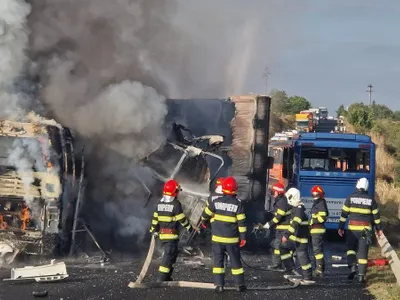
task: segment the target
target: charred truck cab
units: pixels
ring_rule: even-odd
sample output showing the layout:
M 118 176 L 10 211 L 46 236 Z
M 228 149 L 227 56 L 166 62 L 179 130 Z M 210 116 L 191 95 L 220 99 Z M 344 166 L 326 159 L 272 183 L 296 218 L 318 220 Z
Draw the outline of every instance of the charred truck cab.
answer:
M 54 121 L 36 117 L 30 122 L 17 122 L 5 120 L 0 121 L 0 263 L 11 263 L 18 253 L 41 255 L 68 251 L 74 214 L 74 204 L 79 186 L 78 181 L 81 170 L 79 161 L 76 157 L 71 132 Z
M 222 157 L 214 152 L 222 145 L 224 138 L 219 135 L 209 135 L 198 137 L 194 136 L 190 130 L 184 126 L 174 122 L 169 126 L 170 134 L 167 140 L 154 152 L 140 162 L 151 169 L 154 175 L 160 181 L 165 182 L 170 179 L 176 179 L 181 185 L 182 190 L 179 196 L 184 212 L 191 224 L 197 226 L 200 221 L 201 215 L 209 195 L 210 183 L 224 166 L 224 161 Z M 181 231 L 181 246 L 189 244 L 193 237 L 185 231 Z M 212 178 L 208 164 L 207 159 L 213 159 L 218 165 L 217 169 Z

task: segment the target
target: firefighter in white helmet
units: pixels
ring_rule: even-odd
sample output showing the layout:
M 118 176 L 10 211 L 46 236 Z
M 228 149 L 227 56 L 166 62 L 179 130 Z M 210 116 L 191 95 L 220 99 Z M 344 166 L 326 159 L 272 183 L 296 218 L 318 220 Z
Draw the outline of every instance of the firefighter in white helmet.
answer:
M 382 236 L 380 213 L 375 199 L 368 194 L 369 183 L 367 178 L 360 178 L 357 182 L 356 187 L 357 191 L 350 195 L 346 200 L 342 208 L 338 233 L 343 238 L 345 223 L 348 218 L 348 230 L 346 236 L 346 243 L 348 248 L 347 253 L 348 268 L 352 269 L 348 277 L 351 281 L 357 273 L 357 262 L 358 264 L 358 280 L 360 283 L 364 283 L 368 262 L 368 254 L 369 246 L 372 241 L 372 230 L 376 228 L 378 236 Z
M 312 268 L 311 261 L 308 254 L 309 232 L 309 226 L 308 217 L 306 214 L 304 205 L 301 201 L 300 191 L 295 188 L 290 188 L 285 195 L 290 206 L 292 206 L 292 211 L 289 229 L 287 230 L 282 238 L 281 255 L 283 250 L 289 253 L 289 250 L 296 251 L 302 270 L 302 284 L 310 284 L 315 283 L 312 279 Z M 288 259 L 283 261 L 286 269 L 294 271 L 295 267 L 293 259 Z

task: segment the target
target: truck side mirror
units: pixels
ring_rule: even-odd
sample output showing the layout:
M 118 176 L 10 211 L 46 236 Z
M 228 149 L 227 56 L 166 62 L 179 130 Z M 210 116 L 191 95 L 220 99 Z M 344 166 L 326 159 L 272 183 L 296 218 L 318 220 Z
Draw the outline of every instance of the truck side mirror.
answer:
M 267 161 L 267 169 L 272 169 L 273 167 L 274 162 L 274 158 L 270 156 L 268 156 Z

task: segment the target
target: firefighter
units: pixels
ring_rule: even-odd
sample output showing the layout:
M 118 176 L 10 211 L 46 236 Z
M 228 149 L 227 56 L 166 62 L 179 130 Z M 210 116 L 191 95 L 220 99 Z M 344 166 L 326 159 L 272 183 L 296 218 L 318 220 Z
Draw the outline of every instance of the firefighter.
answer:
M 216 198 L 214 201 L 208 203 L 202 215 L 202 220 L 207 221 L 212 217 L 214 219 L 211 226 L 212 234 L 212 245 L 214 282 L 216 287 L 215 292 L 222 292 L 224 289 L 224 280 L 225 270 L 224 266 L 225 252 L 229 254 L 231 265 L 231 271 L 234 278 L 237 291 L 242 292 L 246 289 L 244 278 L 244 271 L 241 262 L 240 248 L 246 245 L 246 232 L 247 230 L 245 222 L 246 218 L 243 205 L 237 197 L 237 181 L 232 177 L 227 177 L 222 183 L 223 197 Z
M 174 180 L 170 180 L 165 183 L 163 191 L 163 197 L 158 204 L 156 209 L 153 215 L 152 224 L 150 231 L 155 237 L 158 237 L 163 244 L 164 250 L 164 254 L 162 263 L 159 268 L 159 281 L 172 281 L 173 268 L 177 258 L 178 252 L 179 231 L 178 229 L 179 225 L 178 222 L 189 231 L 193 230 L 193 229 L 183 212 L 181 204 L 177 198 L 178 194 L 181 189 L 179 184 Z
M 324 251 L 323 244 L 323 240 L 325 232 L 326 232 L 325 223 L 328 217 L 328 210 L 325 198 L 325 193 L 322 187 L 316 184 L 311 190 L 311 194 L 314 201 L 313 205 L 311 209 L 310 230 L 312 242 L 312 245 L 316 263 L 316 267 L 315 272 L 317 276 L 322 277 L 324 273 L 325 269 Z
M 222 185 L 222 183 L 224 179 L 225 178 L 221 177 L 217 179 L 216 184 L 215 190 L 210 196 L 210 200 L 212 201 L 217 198 L 223 196 Z
M 308 255 L 309 223 L 308 218 L 306 214 L 304 205 L 301 201 L 299 189 L 294 188 L 290 188 L 285 195 L 290 206 L 292 206 L 292 211 L 290 225 L 282 238 L 281 251 L 285 251 L 292 250 L 296 251 L 297 257 L 301 266 L 302 272 L 302 284 L 311 284 L 315 282 L 312 279 L 312 266 Z M 295 275 L 296 275 L 294 263 L 293 259 L 287 259 L 283 261 L 287 270 L 292 270 Z
M 222 187 L 222 183 L 224 179 L 225 178 L 221 177 L 217 179 L 215 188 L 214 192 L 211 193 L 207 201 L 207 205 L 210 201 L 211 202 L 217 198 L 221 197 L 223 196 Z M 209 222 L 202 222 L 200 226 L 204 229 L 206 229 L 208 225 L 207 223 Z M 212 219 L 211 217 L 210 222 L 213 222 L 213 218 Z
M 258 225 L 258 229 L 264 228 L 265 229 L 275 229 L 275 235 L 272 244 L 274 251 L 273 255 L 272 264 L 268 266 L 268 269 L 273 270 L 280 270 L 283 260 L 292 258 L 290 252 L 281 254 L 280 249 L 281 241 L 284 233 L 288 230 L 289 226 L 291 212 L 291 208 L 288 204 L 287 200 L 285 196 L 285 188 L 283 184 L 278 182 L 272 186 L 273 197 L 275 198 L 274 207 L 274 216 L 272 220 L 268 222 L 263 225 Z
M 358 280 L 360 283 L 364 283 L 367 269 L 369 244 L 371 243 L 372 231 L 375 228 L 379 237 L 382 235 L 380 215 L 377 203 L 373 197 L 369 196 L 368 191 L 369 183 L 367 178 L 361 178 L 357 181 L 356 188 L 357 190 L 347 198 L 342 208 L 338 232 L 338 234 L 343 238 L 345 223 L 348 218 L 348 228 L 346 236 L 347 252 L 347 258 L 348 266 L 351 271 L 348 277 L 350 280 L 354 279 L 358 268 Z M 355 259 L 357 255 L 358 260 Z

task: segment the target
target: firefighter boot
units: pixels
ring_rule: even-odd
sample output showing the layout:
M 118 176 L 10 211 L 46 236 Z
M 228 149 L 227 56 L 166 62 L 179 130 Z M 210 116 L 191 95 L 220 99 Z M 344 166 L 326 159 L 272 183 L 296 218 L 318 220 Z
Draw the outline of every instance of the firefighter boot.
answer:
M 215 292 L 220 293 L 224 291 L 224 290 L 223 286 L 217 286 L 216 285 Z
M 298 272 L 294 267 L 293 269 L 289 269 L 285 270 L 285 275 L 292 276 L 301 277 L 302 275 L 302 274 Z
M 243 292 L 248 288 L 244 285 L 239 285 L 241 286 L 237 286 L 236 289 L 238 292 Z
M 357 273 L 357 264 L 356 266 L 355 264 L 351 266 L 351 270 L 349 276 L 348 274 L 348 279 L 351 280 L 353 280 L 355 276 Z
M 324 266 L 322 265 L 317 265 L 316 269 L 315 270 L 315 276 L 318 277 L 323 278 L 324 274 Z
M 271 264 L 273 265 L 268 265 L 267 268 L 268 270 L 275 271 L 282 271 L 281 264 Z
M 365 281 L 365 276 L 361 274 L 359 274 L 358 277 L 358 282 L 362 284 L 363 284 L 367 281 Z

